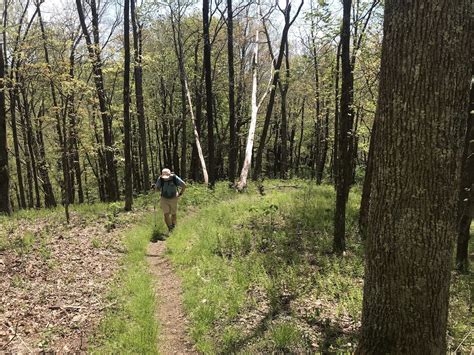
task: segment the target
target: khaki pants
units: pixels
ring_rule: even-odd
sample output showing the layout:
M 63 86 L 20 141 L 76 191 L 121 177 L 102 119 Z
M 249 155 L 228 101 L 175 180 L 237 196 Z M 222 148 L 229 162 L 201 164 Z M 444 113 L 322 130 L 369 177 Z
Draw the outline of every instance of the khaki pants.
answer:
M 163 211 L 164 214 L 171 214 L 173 215 L 177 213 L 178 197 L 171 198 L 167 198 L 161 197 L 160 202 L 160 206 Z

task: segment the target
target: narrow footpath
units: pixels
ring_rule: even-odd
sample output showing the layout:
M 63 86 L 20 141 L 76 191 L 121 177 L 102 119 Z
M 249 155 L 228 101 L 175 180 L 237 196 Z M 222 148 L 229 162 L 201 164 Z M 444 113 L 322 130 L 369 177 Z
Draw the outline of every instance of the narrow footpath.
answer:
M 147 257 L 150 267 L 150 269 L 155 281 L 155 291 L 157 304 L 155 313 L 159 323 L 159 330 L 158 349 L 161 354 L 198 354 L 193 345 L 187 333 L 188 320 L 186 318 L 183 307 L 181 281 L 174 271 L 170 262 L 165 256 L 166 246 L 166 242 L 162 241 L 149 244 Z

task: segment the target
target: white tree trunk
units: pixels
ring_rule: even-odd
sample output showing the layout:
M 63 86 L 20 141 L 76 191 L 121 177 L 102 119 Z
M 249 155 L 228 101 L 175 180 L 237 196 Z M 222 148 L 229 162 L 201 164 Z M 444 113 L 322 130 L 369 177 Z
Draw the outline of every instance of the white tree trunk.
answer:
M 209 182 L 208 174 L 205 161 L 202 150 L 200 142 L 199 134 L 197 130 L 193 108 L 192 101 L 190 93 L 188 86 L 188 83 L 186 75 L 184 76 L 185 86 L 186 92 L 192 120 L 194 134 L 195 138 L 195 142 L 197 149 L 202 169 L 203 174 L 204 182 L 207 185 Z
M 258 64 L 259 30 L 258 25 L 255 32 L 255 42 L 253 60 L 253 82 L 252 87 L 251 106 L 251 120 L 247 140 L 245 157 L 238 184 L 237 185 L 237 189 L 240 191 L 246 187 L 248 175 L 251 163 L 255 134 L 257 117 L 259 106 L 257 103 L 257 74 Z M 258 15 L 260 12 L 260 4 L 258 4 L 257 13 Z

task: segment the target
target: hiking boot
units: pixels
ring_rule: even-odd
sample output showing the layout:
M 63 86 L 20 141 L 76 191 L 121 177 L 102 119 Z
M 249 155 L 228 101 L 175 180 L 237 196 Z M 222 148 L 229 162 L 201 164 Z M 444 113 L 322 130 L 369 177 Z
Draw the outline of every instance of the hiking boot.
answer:
M 172 232 L 174 230 L 175 226 L 176 225 L 172 224 L 168 226 L 169 233 L 170 232 Z

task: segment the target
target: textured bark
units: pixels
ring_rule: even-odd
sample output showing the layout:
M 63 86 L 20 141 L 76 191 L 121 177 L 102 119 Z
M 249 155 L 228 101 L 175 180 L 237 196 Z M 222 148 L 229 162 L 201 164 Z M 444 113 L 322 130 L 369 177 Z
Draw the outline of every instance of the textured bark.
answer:
M 457 209 L 462 149 L 468 106 L 470 73 L 468 49 L 472 41 L 467 28 L 471 11 L 471 0 L 458 1 L 455 6 L 449 0 L 429 1 L 418 0 L 407 2 L 391 0 L 385 2 L 385 18 L 381 65 L 379 96 L 376 115 L 377 131 L 375 136 L 372 184 L 369 212 L 361 338 L 358 351 L 364 353 L 445 354 L 449 291 L 453 245 L 457 232 Z
M 7 139 L 6 122 L 5 93 L 4 79 L 5 77 L 5 71 L 3 53 L 3 45 L 0 43 L 0 214 L 11 214 L 10 196 L 9 191 L 10 181 L 8 159 Z

